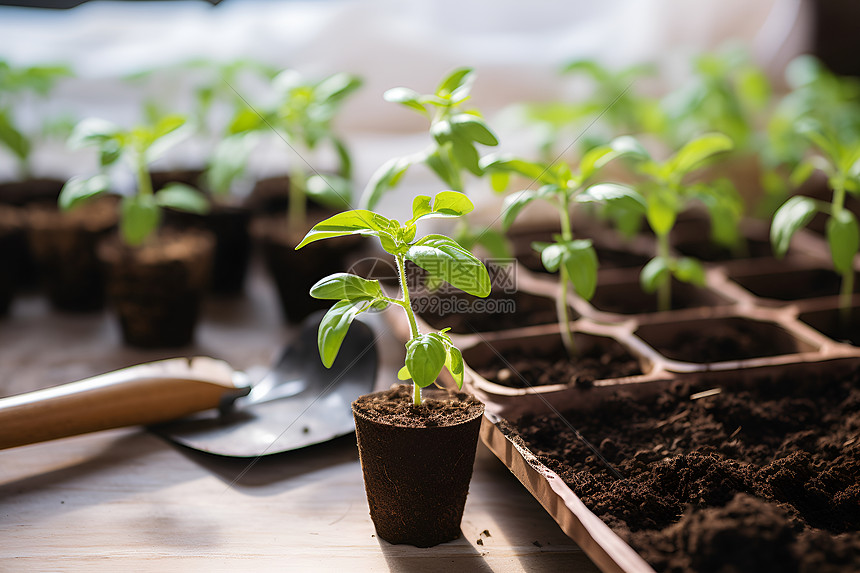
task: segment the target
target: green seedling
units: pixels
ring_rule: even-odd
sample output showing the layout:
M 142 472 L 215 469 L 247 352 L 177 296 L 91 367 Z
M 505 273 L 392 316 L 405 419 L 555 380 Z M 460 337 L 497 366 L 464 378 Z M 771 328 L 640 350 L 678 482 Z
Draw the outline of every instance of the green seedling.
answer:
M 571 356 L 576 354 L 568 313 L 568 290 L 571 285 L 576 294 L 586 300 L 590 300 L 596 288 L 598 260 L 590 239 L 578 239 L 574 237 L 571 221 L 573 205 L 610 202 L 617 205 L 638 201 L 638 197 L 622 188 L 605 185 L 586 188 L 604 166 L 617 157 L 639 152 L 638 146 L 630 146 L 632 140 L 620 137 L 610 144 L 594 148 L 584 155 L 576 173 L 563 161 L 549 164 L 502 156 L 489 156 L 482 160 L 482 166 L 490 175 L 495 190 L 502 191 L 508 187 L 511 174 L 524 176 L 541 185 L 537 190 L 525 189 L 508 195 L 503 204 L 501 217 L 503 228 L 508 229 L 525 206 L 536 200 L 544 201 L 555 207 L 559 215 L 561 233 L 555 236 L 552 243 L 537 242 L 532 245 L 540 254 L 544 267 L 550 272 L 559 272 L 560 295 L 557 299 L 557 314 L 564 344 Z
M 775 212 L 772 223 L 770 237 L 776 256 L 781 257 L 785 255 L 795 232 L 809 223 L 814 215 L 819 212 L 827 215 L 826 235 L 834 268 L 841 276 L 840 305 L 843 320 L 847 323 L 850 317 L 851 298 L 854 287 L 854 260 L 860 246 L 860 233 L 855 215 L 844 206 L 847 192 L 860 197 L 860 140 L 855 133 L 851 139 L 842 138 L 835 128 L 829 128 L 811 119 L 805 119 L 796 126 L 797 131 L 809 140 L 814 153 L 801 162 L 792 175 L 793 182 L 799 185 L 818 169 L 826 175 L 833 195 L 830 203 L 803 196 L 792 196 Z
M 732 141 L 723 133 L 707 133 L 690 141 L 665 161 L 654 160 L 640 143 L 631 137 L 624 138 L 627 145 L 638 150 L 632 156 L 643 179 L 634 187 L 610 183 L 599 184 L 590 188 L 589 193 L 602 195 L 606 204 L 614 204 L 645 218 L 657 239 L 657 255 L 642 268 L 640 279 L 643 290 L 649 293 L 658 292 L 658 310 L 669 310 L 671 306 L 671 281 L 673 277 L 680 281 L 702 286 L 705 279 L 703 264 L 691 257 L 675 257 L 670 250 L 670 234 L 680 213 L 697 201 L 705 204 L 711 214 L 712 234 L 723 242 L 736 241 L 738 224 L 743 208 L 742 201 L 732 185 L 725 181 L 713 183 L 688 183 L 688 178 L 718 154 L 733 149 Z
M 382 165 L 372 176 L 362 196 L 362 205 L 372 210 L 384 194 L 397 186 L 411 166 L 424 163 L 449 189 L 465 193 L 465 179 L 468 173 L 481 178 L 484 174 L 479 162 L 481 158 L 478 146 L 498 146 L 497 138 L 476 109 L 466 109 L 462 106 L 470 99 L 471 88 L 476 74 L 471 68 L 458 68 L 442 79 L 434 93 L 422 95 L 409 88 L 401 87 L 390 89 L 383 95 L 387 101 L 398 103 L 418 112 L 430 120 L 429 131 L 433 141 L 424 151 L 390 160 Z M 491 228 L 474 228 L 463 221 L 455 231 L 456 240 L 467 248 L 480 244 L 495 258 L 506 258 L 510 256 L 506 240 L 502 234 Z
M 110 169 L 123 160 L 133 172 L 137 184 L 134 193 L 123 196 L 120 206 L 120 234 L 125 243 L 131 246 L 138 246 L 144 243 L 158 227 L 165 207 L 187 212 L 202 214 L 208 211 L 209 203 L 205 196 L 196 189 L 180 183 L 173 183 L 154 193 L 149 168 L 150 164 L 172 147 L 190 135 L 191 128 L 182 116 L 165 116 L 154 125 L 139 125 L 129 129 L 124 129 L 109 121 L 93 118 L 84 120 L 77 125 L 69 139 L 69 146 L 73 149 L 92 147 L 98 151 L 101 170 L 98 174 L 85 178 L 71 178 L 60 192 L 59 204 L 62 209 L 70 209 L 94 197 L 111 191 Z
M 316 298 L 337 301 L 321 320 L 318 336 L 319 353 L 325 366 L 331 367 L 350 325 L 357 316 L 372 309 L 380 310 L 390 305 L 400 306 L 407 315 L 411 336 L 406 344 L 405 366 L 397 374 L 401 380 L 413 380 L 413 403 L 421 404 L 421 389 L 434 383 L 443 368 L 447 368 L 458 386 L 462 388 L 464 371 L 462 356 L 445 330 L 421 334 L 411 305 L 406 270 L 406 260 L 411 261 L 435 278 L 475 296 L 487 297 L 491 289 L 489 274 L 483 263 L 451 238 L 440 234 L 430 234 L 416 239 L 417 222 L 428 219 L 462 217 L 473 210 L 473 204 L 464 194 L 454 191 L 442 191 L 432 199 L 428 196 L 418 196 L 413 201 L 411 218 L 403 224 L 368 210 L 352 210 L 335 215 L 315 225 L 295 249 L 318 240 L 354 234 L 377 237 L 385 251 L 395 258 L 403 298 L 391 298 L 384 293 L 378 280 L 370 280 L 348 273 L 339 273 L 323 278 L 312 287 L 310 294 Z
M 422 95 L 408 88 L 400 87 L 388 90 L 383 96 L 387 101 L 399 103 L 420 113 L 430 119 L 430 133 L 433 139 L 431 145 L 421 152 L 389 160 L 373 174 L 362 196 L 362 206 L 370 209 L 374 208 L 382 196 L 397 185 L 410 167 L 417 164 L 423 164 L 430 168 L 449 189 L 465 192 L 464 173 L 469 172 L 476 176 L 483 176 L 478 145 L 498 146 L 498 139 L 476 110 L 464 109 L 463 105 L 469 100 L 474 74 L 472 68 L 459 68 L 443 78 L 433 94 Z
M 34 145 L 33 137 L 20 128 L 16 123 L 14 111 L 29 94 L 47 98 L 59 79 L 72 76 L 71 70 L 64 66 L 46 66 L 16 67 L 0 59 L 0 145 L 4 146 L 17 160 L 19 175 L 25 179 L 32 175 L 30 161 Z M 46 125 L 47 128 L 56 128 L 57 124 Z
M 246 105 L 236 113 L 228 129 L 228 145 L 242 145 L 234 139 L 252 133 L 268 133 L 274 130 L 295 151 L 290 170 L 289 203 L 289 227 L 297 230 L 306 228 L 307 197 L 334 208 L 350 206 L 351 200 L 351 159 L 348 149 L 334 129 L 333 122 L 344 101 L 361 86 L 360 78 L 346 73 L 338 73 L 317 81 L 308 80 L 293 70 L 286 70 L 277 75 L 271 82 L 276 98 L 274 105 L 257 109 Z M 339 163 L 337 174 L 320 175 L 307 161 L 306 157 L 319 148 L 323 144 L 331 145 L 337 155 Z

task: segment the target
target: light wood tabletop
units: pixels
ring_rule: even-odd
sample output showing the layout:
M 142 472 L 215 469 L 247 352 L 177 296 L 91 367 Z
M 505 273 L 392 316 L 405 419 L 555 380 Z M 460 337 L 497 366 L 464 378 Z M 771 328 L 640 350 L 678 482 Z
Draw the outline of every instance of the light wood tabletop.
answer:
M 354 435 L 306 449 L 249 460 L 213 456 L 173 445 L 141 428 L 124 428 L 0 451 L 0 571 L 230 570 L 329 571 L 578 571 L 591 572 L 597 570 L 500 461 L 480 445 L 459 540 L 428 549 L 392 545 L 375 537 L 367 507 Z M 65 315 L 52 312 L 40 296 L 30 293 L 17 298 L 9 316 L 0 321 L 0 397 L 68 382 L 128 365 L 178 355 L 206 355 L 223 359 L 240 370 L 268 364 L 295 332 L 281 321 L 270 284 L 257 272 L 240 300 L 207 300 L 195 346 L 171 352 L 135 350 L 121 345 L 118 328 L 109 314 Z M 396 360 L 397 344 L 384 344 L 382 362 Z M 424 487 L 433 488 L 432 475 Z

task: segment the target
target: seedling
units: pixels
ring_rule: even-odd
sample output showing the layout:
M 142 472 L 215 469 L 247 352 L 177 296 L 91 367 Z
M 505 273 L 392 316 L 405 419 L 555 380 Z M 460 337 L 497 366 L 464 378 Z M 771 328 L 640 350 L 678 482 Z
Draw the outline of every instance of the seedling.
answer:
M 717 154 L 732 149 L 732 141 L 722 133 L 707 133 L 690 141 L 672 156 L 662 162 L 653 159 L 644 147 L 631 137 L 626 139 L 627 145 L 638 150 L 632 156 L 643 179 L 634 187 L 609 183 L 599 184 L 590 188 L 589 193 L 602 196 L 607 204 L 623 203 L 622 208 L 644 216 L 657 240 L 657 254 L 642 269 L 640 280 L 643 290 L 649 293 L 657 291 L 659 310 L 669 310 L 671 306 L 671 278 L 701 286 L 705 279 L 704 269 L 699 261 L 691 257 L 675 257 L 671 252 L 669 239 L 678 215 L 696 201 L 703 202 L 711 214 L 712 234 L 724 241 L 736 236 L 736 228 L 742 212 L 742 203 L 733 186 L 727 182 L 689 184 L 686 179 Z
M 307 80 L 293 70 L 286 70 L 275 77 L 271 83 L 276 96 L 276 104 L 260 110 L 245 106 L 235 115 L 227 131 L 233 137 L 242 134 L 274 131 L 283 138 L 295 152 L 290 171 L 288 215 L 290 228 L 298 230 L 306 228 L 306 197 L 310 196 L 319 202 L 332 207 L 347 207 L 351 201 L 351 159 L 347 147 L 334 130 L 333 122 L 345 99 L 360 87 L 361 81 L 355 76 L 345 73 L 338 73 L 317 81 Z M 306 156 L 318 149 L 323 142 L 331 145 L 337 155 L 339 163 L 337 174 L 320 175 L 307 163 Z M 308 168 L 314 173 L 309 175 Z
M 190 135 L 190 128 L 182 116 L 166 116 L 154 125 L 139 125 L 129 129 L 124 129 L 106 120 L 92 118 L 84 120 L 77 125 L 69 139 L 69 146 L 73 149 L 92 147 L 97 149 L 102 169 L 100 173 L 86 178 L 71 178 L 60 192 L 59 204 L 62 209 L 70 209 L 94 197 L 111 191 L 110 169 L 123 159 L 133 171 L 137 185 L 134 193 L 122 197 L 120 213 L 120 234 L 125 243 L 131 246 L 140 246 L 156 230 L 160 222 L 163 208 L 167 207 L 188 212 L 202 214 L 209 210 L 209 202 L 202 193 L 184 184 L 172 183 L 157 192 L 153 191 L 149 165 L 169 149 Z
M 32 138 L 17 125 L 14 115 L 14 110 L 29 93 L 44 97 L 48 96 L 58 80 L 72 75 L 71 70 L 64 66 L 49 66 L 15 67 L 0 59 L 0 143 L 17 159 L 19 174 L 24 179 L 31 177 L 30 159 L 34 144 Z
M 424 164 L 432 170 L 449 189 L 465 192 L 464 173 L 469 172 L 476 176 L 483 176 L 483 171 L 479 164 L 480 156 L 477 145 L 498 146 L 498 140 L 477 111 L 464 109 L 463 105 L 469 100 L 474 74 L 472 68 L 459 68 L 452 72 L 441 81 L 433 94 L 421 95 L 411 89 L 403 87 L 394 88 L 385 92 L 384 97 L 387 101 L 399 103 L 420 113 L 430 119 L 430 131 L 433 141 L 427 149 L 417 153 L 389 160 L 375 172 L 368 183 L 362 198 L 362 206 L 372 210 L 384 194 L 397 185 L 410 167 L 417 164 Z
M 610 144 L 594 148 L 583 156 L 577 174 L 564 162 L 547 164 L 510 157 L 487 157 L 481 162 L 482 168 L 489 172 L 496 191 L 502 191 L 508 186 L 510 175 L 514 172 L 542 185 L 538 190 L 525 189 L 508 195 L 503 204 L 501 217 L 503 228 L 508 229 L 524 207 L 535 200 L 542 200 L 555 207 L 559 215 L 561 233 L 555 236 L 553 243 L 537 242 L 531 246 L 541 253 L 542 264 L 550 272 L 558 272 L 560 291 L 557 301 L 557 314 L 564 344 L 570 355 L 576 354 L 568 313 L 568 290 L 571 285 L 577 295 L 586 300 L 590 300 L 596 288 L 598 260 L 590 239 L 574 239 L 571 222 L 572 206 L 578 203 L 603 203 L 609 200 L 617 204 L 638 200 L 637 196 L 606 185 L 585 189 L 603 167 L 617 157 L 638 152 L 638 148 L 630 145 L 630 139 L 618 138 Z
M 370 280 L 348 273 L 337 273 L 321 279 L 311 288 L 310 295 L 316 298 L 337 301 L 321 320 L 318 335 L 319 352 L 325 367 L 331 367 L 352 321 L 360 314 L 373 309 L 379 310 L 394 305 L 401 307 L 406 314 L 410 328 L 410 337 L 406 345 L 405 365 L 397 374 L 401 380 L 413 380 L 413 404 L 421 404 L 421 389 L 434 383 L 443 368 L 447 368 L 458 386 L 462 388 L 464 371 L 462 356 L 445 330 L 421 334 L 411 305 L 405 263 L 408 259 L 423 269 L 434 279 L 444 281 L 473 296 L 487 297 L 491 289 L 489 274 L 483 263 L 451 238 L 433 233 L 416 240 L 417 222 L 428 219 L 462 217 L 473 210 L 473 204 L 463 193 L 443 190 L 432 199 L 428 196 L 416 196 L 412 205 L 412 218 L 403 224 L 368 210 L 352 210 L 335 215 L 315 225 L 295 249 L 318 240 L 354 234 L 377 237 L 385 251 L 394 257 L 403 298 L 391 298 L 384 293 L 378 280 Z
M 814 151 L 813 155 L 800 163 L 792 176 L 793 182 L 799 185 L 815 171 L 820 169 L 826 176 L 833 195 L 830 203 L 803 196 L 790 197 L 774 214 L 770 236 L 775 253 L 779 257 L 784 256 L 796 231 L 808 224 L 816 213 L 823 213 L 827 215 L 826 235 L 834 268 L 841 276 L 839 303 L 842 318 L 846 324 L 850 317 L 851 296 L 854 288 L 854 260 L 860 246 L 860 232 L 855 215 L 844 206 L 846 191 L 856 196 L 860 195 L 860 141 L 855 134 L 850 138 L 843 132 L 837 132 L 834 127 L 827 127 L 810 118 L 797 123 L 796 130 L 808 139 Z

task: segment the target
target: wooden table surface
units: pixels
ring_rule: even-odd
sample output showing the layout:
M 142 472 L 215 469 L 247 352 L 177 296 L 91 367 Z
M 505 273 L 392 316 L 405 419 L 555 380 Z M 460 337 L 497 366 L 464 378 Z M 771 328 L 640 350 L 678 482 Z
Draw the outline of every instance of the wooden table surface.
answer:
M 0 571 L 198 570 L 377 571 L 530 571 L 596 571 L 595 567 L 503 465 L 482 444 L 479 449 L 459 540 L 428 549 L 392 545 L 375 537 L 366 502 L 354 435 L 298 451 L 259 458 L 256 462 L 213 456 L 178 447 L 140 428 L 126 428 L 0 451 Z M 129 349 L 120 344 L 118 328 L 109 314 L 64 315 L 51 312 L 43 298 L 34 293 L 18 297 L 9 316 L 0 321 L 0 396 L 46 387 L 141 362 L 178 355 L 206 355 L 222 358 L 240 370 L 267 364 L 295 332 L 282 323 L 270 285 L 260 272 L 253 275 L 244 298 L 235 300 L 208 299 L 195 346 L 170 352 Z M 398 344 L 383 344 L 383 365 L 397 361 Z

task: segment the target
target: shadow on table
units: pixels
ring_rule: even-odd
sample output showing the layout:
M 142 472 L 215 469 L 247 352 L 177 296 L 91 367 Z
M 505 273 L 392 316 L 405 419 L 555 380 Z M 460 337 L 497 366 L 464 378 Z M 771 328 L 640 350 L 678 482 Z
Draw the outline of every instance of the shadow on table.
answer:
M 461 532 L 461 538 L 434 547 L 422 549 L 407 545 L 394 545 L 377 537 L 380 549 L 384 556 L 391 573 L 413 573 L 443 571 L 456 573 L 460 571 L 481 573 L 482 572 L 492 573 L 493 569 L 486 563 L 483 557 L 465 538 L 465 534 Z
M 326 470 L 342 464 L 355 464 L 358 469 L 358 456 L 354 433 L 327 442 L 292 451 L 251 458 L 237 458 L 206 453 L 170 442 L 177 450 L 218 477 L 229 487 L 242 487 L 246 493 L 254 495 L 274 495 L 290 488 L 290 482 L 295 478 L 308 474 Z

